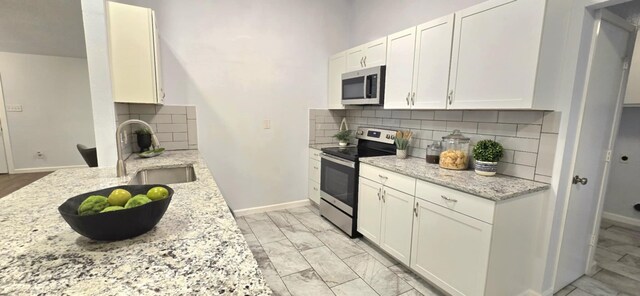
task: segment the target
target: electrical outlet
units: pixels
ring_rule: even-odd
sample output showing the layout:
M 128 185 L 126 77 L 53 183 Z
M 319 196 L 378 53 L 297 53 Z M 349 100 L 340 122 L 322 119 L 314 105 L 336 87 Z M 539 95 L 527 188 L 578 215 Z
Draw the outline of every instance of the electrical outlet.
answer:
M 22 112 L 23 110 L 22 105 L 18 104 L 7 104 L 6 107 L 6 111 L 9 112 Z

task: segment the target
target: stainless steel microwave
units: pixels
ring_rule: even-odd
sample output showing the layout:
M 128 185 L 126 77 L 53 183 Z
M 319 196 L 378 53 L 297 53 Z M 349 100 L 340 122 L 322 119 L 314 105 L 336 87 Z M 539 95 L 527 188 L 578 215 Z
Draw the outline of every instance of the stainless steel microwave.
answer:
M 341 103 L 344 105 L 383 105 L 384 99 L 385 65 L 364 69 L 342 74 L 342 96 Z

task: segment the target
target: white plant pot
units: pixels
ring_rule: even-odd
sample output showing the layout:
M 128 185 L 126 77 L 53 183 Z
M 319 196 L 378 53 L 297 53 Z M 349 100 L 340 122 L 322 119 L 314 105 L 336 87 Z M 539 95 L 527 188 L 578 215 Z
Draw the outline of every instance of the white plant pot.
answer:
M 396 154 L 398 159 L 403 159 L 407 158 L 407 150 L 396 150 Z
M 348 146 L 348 142 L 339 142 L 339 146 L 342 147 Z
M 497 168 L 498 162 L 493 162 L 477 161 L 476 159 L 475 164 L 475 171 L 478 175 L 487 176 L 494 176 L 497 172 Z

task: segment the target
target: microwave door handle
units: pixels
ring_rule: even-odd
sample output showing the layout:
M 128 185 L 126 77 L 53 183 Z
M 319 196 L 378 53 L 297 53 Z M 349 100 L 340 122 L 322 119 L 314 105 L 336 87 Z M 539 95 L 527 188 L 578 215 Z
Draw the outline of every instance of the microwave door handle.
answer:
M 363 98 L 368 98 L 367 88 L 368 80 L 368 76 L 366 75 L 362 77 L 364 78 L 363 88 Z

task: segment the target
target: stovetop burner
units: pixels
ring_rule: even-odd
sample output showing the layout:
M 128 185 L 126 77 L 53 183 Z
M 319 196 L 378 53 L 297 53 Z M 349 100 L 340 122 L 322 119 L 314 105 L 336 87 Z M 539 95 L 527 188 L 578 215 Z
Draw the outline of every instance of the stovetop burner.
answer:
M 395 137 L 395 131 L 389 130 L 370 128 L 359 128 L 355 135 L 358 139 L 358 145 L 349 147 L 333 147 L 320 149 L 325 153 L 345 159 L 356 161 L 361 157 L 370 157 L 388 155 L 393 155 L 395 152 L 395 147 L 394 143 Z

